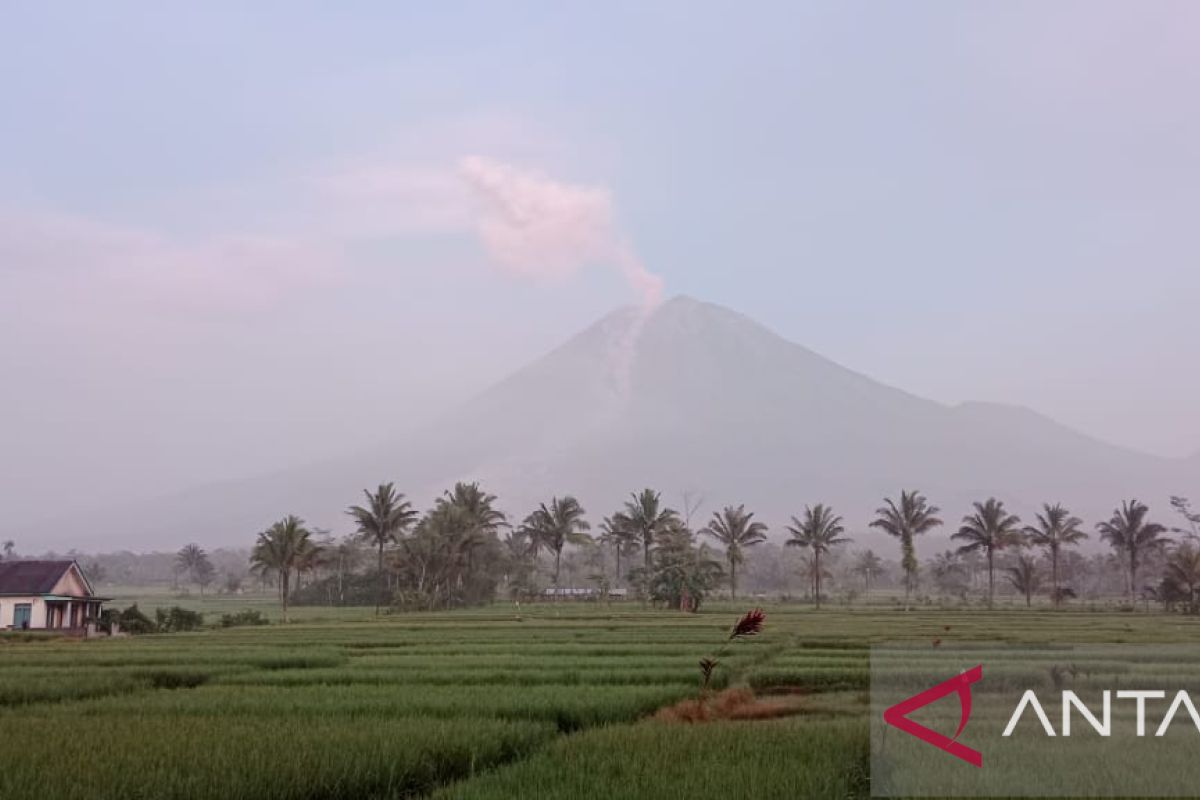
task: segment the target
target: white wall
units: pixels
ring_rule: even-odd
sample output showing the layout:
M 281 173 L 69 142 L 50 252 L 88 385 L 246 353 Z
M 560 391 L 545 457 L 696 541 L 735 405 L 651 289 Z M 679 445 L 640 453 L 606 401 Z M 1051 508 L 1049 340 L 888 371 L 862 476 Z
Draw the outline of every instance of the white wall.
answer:
M 30 624 L 30 628 L 44 628 L 46 623 L 46 604 L 41 598 L 30 596 L 28 597 L 12 597 L 0 598 L 0 628 L 8 628 L 13 626 L 16 605 L 27 603 L 32 604 Z

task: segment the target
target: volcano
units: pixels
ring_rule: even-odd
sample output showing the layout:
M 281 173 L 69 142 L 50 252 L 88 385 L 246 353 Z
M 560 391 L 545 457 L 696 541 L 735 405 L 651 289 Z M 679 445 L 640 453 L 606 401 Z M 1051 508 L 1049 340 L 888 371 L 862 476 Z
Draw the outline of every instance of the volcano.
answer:
M 807 503 L 832 503 L 853 532 L 862 531 L 883 497 L 918 488 L 940 506 L 949 525 L 975 501 L 994 495 L 1025 516 L 1045 501 L 1062 502 L 1090 521 L 1103 517 L 1123 498 L 1135 496 L 1165 510 L 1167 497 L 1200 484 L 1200 460 L 1159 458 L 1098 441 L 1026 408 L 987 403 L 944 405 L 877 382 L 784 339 L 738 312 L 680 296 L 650 311 L 621 308 L 442 418 L 373 451 L 244 480 L 210 484 L 128 508 L 116 507 L 89 515 L 86 533 L 56 522 L 24 527 L 12 533 L 58 545 L 170 548 L 191 540 L 210 546 L 250 544 L 255 533 L 288 512 L 340 533 L 348 528 L 342 509 L 361 498 L 361 490 L 389 480 L 422 507 L 457 480 L 480 481 L 517 518 L 551 495 L 575 494 L 595 519 L 616 509 L 629 492 L 651 485 L 678 508 L 684 492 L 705 498 L 704 517 L 719 505 L 744 503 L 776 530 Z

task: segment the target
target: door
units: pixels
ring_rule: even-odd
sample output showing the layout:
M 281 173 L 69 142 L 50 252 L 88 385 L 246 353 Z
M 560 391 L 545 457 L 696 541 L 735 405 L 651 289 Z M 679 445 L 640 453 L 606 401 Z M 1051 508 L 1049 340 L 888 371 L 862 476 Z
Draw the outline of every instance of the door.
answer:
M 32 604 L 27 603 L 23 604 L 15 604 L 14 611 L 13 627 L 17 629 L 24 629 L 29 627 L 31 621 L 32 609 Z

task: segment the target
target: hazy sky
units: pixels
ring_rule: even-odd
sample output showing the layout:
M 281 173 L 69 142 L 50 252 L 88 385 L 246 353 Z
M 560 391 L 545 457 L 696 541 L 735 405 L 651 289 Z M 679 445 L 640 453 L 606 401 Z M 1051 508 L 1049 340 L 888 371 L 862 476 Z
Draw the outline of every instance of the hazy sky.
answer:
M 282 466 L 364 446 L 497 379 L 617 305 L 680 292 L 733 307 L 847 366 L 946 403 L 977 399 L 1022 403 L 1110 441 L 1175 456 L 1200 449 L 1200 91 L 1200 5 L 1193 3 L 985 3 L 633 4 L 6 3 L 0 9 L 0 500 L 9 517 L 36 516 L 67 501 L 115 500 Z

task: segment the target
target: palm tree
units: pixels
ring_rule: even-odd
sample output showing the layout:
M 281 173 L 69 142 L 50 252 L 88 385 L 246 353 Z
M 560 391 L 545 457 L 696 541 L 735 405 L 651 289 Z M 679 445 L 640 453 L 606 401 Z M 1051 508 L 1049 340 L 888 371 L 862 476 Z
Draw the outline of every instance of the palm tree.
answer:
M 963 517 L 963 524 L 958 531 L 950 537 L 967 542 L 957 550 L 961 555 L 970 552 L 983 552 L 986 557 L 988 573 L 988 606 L 992 606 L 994 598 L 994 555 L 996 551 L 1021 542 L 1020 518 L 1007 512 L 1002 502 L 990 497 L 985 503 L 974 502 L 975 513 Z
M 743 504 L 737 507 L 727 506 L 720 512 L 714 512 L 709 524 L 699 532 L 713 538 L 724 546 L 726 558 L 730 568 L 729 576 L 731 592 L 731 599 L 736 599 L 736 568 L 744 559 L 743 549 L 757 545 L 766 540 L 767 525 L 753 520 L 754 513 L 745 511 Z
M 363 489 L 369 503 L 365 506 L 352 506 L 345 512 L 355 519 L 360 537 L 377 548 L 377 564 L 379 587 L 375 610 L 378 616 L 386 590 L 386 574 L 384 570 L 384 550 L 387 545 L 397 542 L 401 536 L 414 522 L 419 515 L 402 493 L 396 492 L 392 483 L 380 484 L 375 494 Z
M 495 507 L 497 497 L 483 490 L 477 482 L 457 482 L 453 489 L 444 492 L 442 500 L 463 525 L 463 535 L 459 545 L 465 559 L 464 568 L 468 575 L 472 571 L 475 551 L 484 546 L 490 537 L 495 537 L 500 529 L 507 526 L 506 514 Z
M 644 561 L 643 588 L 643 598 L 648 600 L 650 595 L 650 585 L 652 572 L 651 551 L 657 537 L 667 530 L 678 521 L 678 514 L 673 509 L 662 506 L 660 493 L 646 487 L 641 493 L 631 494 L 631 500 L 626 502 L 624 510 L 620 514 L 622 524 L 639 540 L 643 550 Z
M 864 579 L 864 594 L 869 594 L 872 580 L 882 571 L 883 565 L 882 559 L 869 549 L 858 553 L 852 571 Z
M 622 553 L 631 546 L 636 546 L 636 532 L 629 530 L 629 520 L 622 514 L 618 513 L 609 517 L 605 517 L 599 526 L 601 534 L 597 539 L 603 544 L 609 545 L 613 548 L 615 568 L 615 584 L 619 586 L 621 579 L 621 561 Z
M 808 580 L 808 588 L 810 595 L 816 600 L 818 591 L 817 586 L 821 578 L 826 577 L 832 577 L 832 573 L 828 569 L 821 565 L 817 559 L 810 555 L 806 555 L 801 557 L 799 573 Z
M 1170 555 L 1165 566 L 1164 581 L 1172 586 L 1182 595 L 1186 597 L 1189 611 L 1195 613 L 1197 609 L 1198 595 L 1200 591 L 1200 549 L 1190 542 L 1185 542 L 1177 547 Z
M 304 526 L 303 521 L 293 515 L 289 515 L 259 534 L 251 555 L 251 570 L 263 576 L 274 571 L 279 577 L 279 583 L 283 620 L 287 623 L 291 583 L 291 573 L 303 560 L 312 547 L 310 540 L 311 534 Z
M 191 543 L 182 547 L 176 556 L 175 569 L 177 573 L 186 575 L 191 579 L 199 583 L 202 595 L 206 584 L 211 582 L 214 571 L 207 554 L 198 544 Z
M 900 540 L 902 553 L 901 565 L 905 573 L 905 584 L 906 604 L 915 585 L 916 574 L 919 566 L 915 553 L 914 536 L 928 532 L 944 523 L 936 516 L 940 509 L 929 504 L 926 498 L 917 491 L 908 492 L 902 491 L 898 505 L 890 499 L 885 498 L 885 505 L 877 510 L 877 518 L 870 523 L 871 527 L 879 528 Z
M 1135 499 L 1131 499 L 1115 510 L 1110 520 L 1096 525 L 1102 540 L 1106 541 L 1115 550 L 1125 556 L 1129 572 L 1128 595 L 1132 600 L 1132 594 L 1136 586 L 1136 579 L 1139 557 L 1149 549 L 1161 546 L 1170 540 L 1163 535 L 1168 531 L 1165 526 L 1147 521 L 1149 507 Z
M 1042 513 L 1036 514 L 1037 526 L 1026 526 L 1023 532 L 1031 544 L 1046 549 L 1050 557 L 1053 599 L 1053 604 L 1057 607 L 1061 602 L 1061 592 L 1059 582 L 1059 555 L 1062 547 L 1076 545 L 1089 535 L 1080 528 L 1083 524 L 1082 520 L 1070 514 L 1069 510 L 1060 504 L 1044 504 Z
M 2 546 L 4 555 L 4 560 L 12 560 L 15 553 L 15 542 L 10 539 L 4 541 Z
M 1200 514 L 1192 510 L 1191 502 L 1186 497 L 1170 496 L 1170 505 L 1185 521 L 1187 527 L 1172 527 L 1171 532 L 1180 534 L 1194 541 L 1200 541 Z M 7 542 L 5 548 L 7 553 Z
M 812 568 L 814 597 L 817 610 L 821 606 L 821 557 L 833 547 L 851 540 L 844 535 L 845 530 L 840 516 L 835 515 L 832 508 L 818 503 L 814 508 L 806 506 L 803 520 L 791 516 L 792 524 L 786 527 L 791 535 L 784 545 L 808 548 L 812 553 L 813 564 Z
M 556 596 L 559 585 L 562 552 L 566 544 L 582 544 L 590 540 L 586 533 L 591 527 L 584 517 L 585 511 L 574 496 L 566 496 L 562 498 L 554 497 L 548 507 L 544 502 L 527 519 L 522 527 L 533 539 L 553 552 L 555 556 L 554 581 Z
M 930 563 L 930 568 L 935 584 L 944 592 L 964 600 L 969 586 L 969 574 L 961 556 L 955 551 L 947 550 L 935 556 Z
M 1008 580 L 1016 590 L 1025 596 L 1027 607 L 1031 606 L 1032 596 L 1041 587 L 1041 578 L 1033 557 L 1022 555 L 1017 558 L 1016 565 L 1007 568 Z

